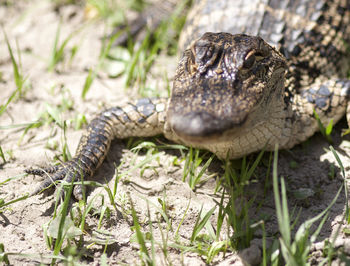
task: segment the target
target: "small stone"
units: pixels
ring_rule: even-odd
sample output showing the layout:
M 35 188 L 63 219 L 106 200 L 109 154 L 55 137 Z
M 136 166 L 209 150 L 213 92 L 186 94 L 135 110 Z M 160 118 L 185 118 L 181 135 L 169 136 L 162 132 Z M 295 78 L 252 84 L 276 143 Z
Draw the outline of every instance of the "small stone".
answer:
M 260 248 L 255 244 L 252 244 L 250 247 L 243 250 L 239 253 L 239 256 L 245 265 L 258 265 L 260 264 L 262 259 L 261 252 Z

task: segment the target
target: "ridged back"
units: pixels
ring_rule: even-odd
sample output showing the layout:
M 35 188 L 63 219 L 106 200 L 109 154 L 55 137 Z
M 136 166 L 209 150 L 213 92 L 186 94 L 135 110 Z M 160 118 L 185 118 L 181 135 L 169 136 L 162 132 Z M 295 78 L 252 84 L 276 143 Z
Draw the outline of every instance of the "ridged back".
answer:
M 194 40 L 206 32 L 217 32 L 242 33 L 260 36 L 271 45 L 277 47 L 291 63 L 292 73 L 296 80 L 306 80 L 310 83 L 319 76 L 330 77 L 335 75 L 345 77 L 349 69 L 350 19 L 350 0 L 241 0 L 196 0 L 188 16 L 187 21 L 180 40 L 180 49 L 184 50 Z M 297 67 L 297 71 L 292 70 Z

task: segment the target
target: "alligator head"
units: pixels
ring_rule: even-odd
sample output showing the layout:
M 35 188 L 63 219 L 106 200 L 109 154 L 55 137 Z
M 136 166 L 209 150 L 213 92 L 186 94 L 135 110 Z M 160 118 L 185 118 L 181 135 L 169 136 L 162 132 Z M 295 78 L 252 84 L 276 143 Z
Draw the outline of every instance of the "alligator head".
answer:
M 248 130 L 269 115 L 269 105 L 273 104 L 274 99 L 283 100 L 284 88 L 284 79 L 286 64 L 284 57 L 276 50 L 259 37 L 250 36 L 241 34 L 234 35 L 227 33 L 205 33 L 201 38 L 192 43 L 189 49 L 185 50 L 177 69 L 167 115 L 167 120 L 173 133 L 185 142 L 193 143 L 206 141 L 221 140 L 226 141 L 243 129 Z

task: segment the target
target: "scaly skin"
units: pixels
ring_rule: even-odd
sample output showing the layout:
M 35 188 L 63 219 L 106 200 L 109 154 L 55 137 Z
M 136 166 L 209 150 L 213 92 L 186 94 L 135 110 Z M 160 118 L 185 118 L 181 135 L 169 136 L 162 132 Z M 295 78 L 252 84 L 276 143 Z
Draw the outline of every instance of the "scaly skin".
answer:
M 270 150 L 278 143 L 280 148 L 290 148 L 305 140 L 319 130 L 313 114 L 314 109 L 323 123 L 337 122 L 345 113 L 350 121 L 350 108 L 348 103 L 350 84 L 347 74 L 350 68 L 348 43 L 350 43 L 350 0 L 312 0 L 308 1 L 294 0 L 271 1 L 255 0 L 250 1 L 208 0 L 196 0 L 190 13 L 180 41 L 180 47 L 184 51 L 176 72 L 170 100 L 162 99 L 155 100 L 143 99 L 134 104 L 108 109 L 92 120 L 81 140 L 74 158 L 59 167 L 46 169 L 53 174 L 50 179 L 45 180 L 34 193 L 38 192 L 53 182 L 65 178 L 70 182 L 74 176 L 86 179 L 94 173 L 107 154 L 112 139 L 164 134 L 168 139 L 191 146 L 210 150 L 221 158 L 237 158 L 259 150 L 264 147 Z M 82 199 L 82 188 L 78 186 L 73 193 L 77 199 Z M 44 175 L 44 171 L 29 169 L 27 173 Z
M 91 176 L 102 163 L 110 147 L 111 141 L 115 138 L 125 138 L 135 136 L 141 136 L 146 137 L 161 134 L 164 126 L 165 118 L 166 103 L 167 99 L 142 99 L 133 104 L 129 103 L 122 108 L 118 107 L 114 107 L 106 110 L 101 113 L 90 122 L 86 131 L 81 138 L 74 158 L 60 166 L 56 166 L 42 169 L 25 169 L 26 173 L 43 176 L 47 174 L 54 174 L 42 182 L 39 186 L 32 194 L 36 194 L 47 187 L 55 181 L 64 179 L 68 182 L 81 180 L 81 175 L 85 181 Z M 75 198 L 79 200 L 83 198 L 82 186 L 78 185 L 73 190 Z

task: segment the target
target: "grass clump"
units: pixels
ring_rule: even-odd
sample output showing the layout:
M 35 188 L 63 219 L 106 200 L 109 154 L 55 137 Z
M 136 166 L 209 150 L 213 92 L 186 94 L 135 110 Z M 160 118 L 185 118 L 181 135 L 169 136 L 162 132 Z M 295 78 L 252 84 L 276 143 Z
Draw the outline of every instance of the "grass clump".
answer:
M 344 187 L 343 183 L 332 201 L 325 210 L 314 217 L 307 220 L 300 225 L 293 237 L 292 234 L 293 225 L 291 223 L 290 215 L 288 209 L 286 187 L 285 182 L 283 177 L 280 178 L 280 191 L 279 186 L 277 171 L 278 146 L 276 146 L 273 164 L 273 189 L 275 201 L 278 224 L 280 235 L 279 240 L 279 247 L 278 252 L 276 246 L 274 247 L 275 251 L 271 257 L 271 261 L 272 265 L 279 265 L 280 258 L 275 254 L 281 254 L 286 265 L 291 265 L 295 266 L 302 265 L 309 265 L 308 260 L 311 246 L 316 240 L 324 224 L 328 217 L 330 209 L 335 203 Z M 333 153 L 337 159 L 342 171 L 344 171 L 341 163 L 333 148 L 331 148 Z M 311 231 L 311 226 L 320 220 L 320 222 L 315 230 Z
M 20 48 L 19 50 L 18 45 L 16 41 L 18 54 L 18 59 L 15 58 L 12 47 L 11 46 L 5 31 L 2 27 L 4 37 L 11 60 L 12 65 L 13 69 L 13 76 L 16 87 L 16 88 L 13 93 L 12 93 L 8 99 L 5 104 L 0 105 L 0 116 L 5 112 L 9 104 L 14 101 L 17 97 L 21 97 L 23 95 L 24 91 L 24 87 L 26 83 L 27 77 L 24 77 L 23 73 L 22 73 Z
M 108 55 L 109 60 L 105 63 L 104 68 L 110 76 L 114 77 L 125 76 L 125 88 L 132 87 L 137 87 L 139 95 L 143 97 L 158 96 L 158 91 L 147 86 L 146 83 L 148 77 L 152 66 L 159 53 L 166 53 L 170 55 L 175 55 L 177 48 L 177 42 L 180 31 L 185 21 L 185 11 L 189 1 L 181 1 L 176 7 L 175 11 L 161 22 L 157 29 L 153 32 L 146 31 L 146 34 L 143 40 L 139 43 L 134 42 L 130 37 L 126 48 L 120 47 L 113 47 Z
M 188 153 L 186 157 L 183 174 L 182 179 L 183 182 L 187 181 L 189 185 L 192 190 L 195 190 L 196 186 L 206 182 L 208 179 L 212 178 L 215 174 L 207 176 L 204 180 L 202 179 L 203 175 L 210 165 L 215 156 L 216 155 L 212 154 L 202 167 L 198 167 L 203 163 L 203 158 L 205 158 L 205 154 L 204 154 L 200 156 L 200 150 L 196 149 L 190 148 Z
M 247 186 L 250 182 L 256 168 L 259 164 L 265 151 L 261 151 L 254 161 L 247 163 L 246 156 L 241 160 L 241 164 L 239 173 L 233 166 L 230 161 L 226 160 L 224 168 L 224 189 L 219 206 L 219 211 L 217 233 L 218 238 L 225 217 L 229 226 L 233 230 L 233 235 L 229 237 L 231 247 L 236 250 L 249 247 L 250 242 L 253 238 L 254 231 L 256 230 L 255 223 L 250 217 L 249 211 L 255 200 L 255 195 L 248 200 L 246 190 Z M 227 203 L 224 203 L 224 197 L 228 198 Z

